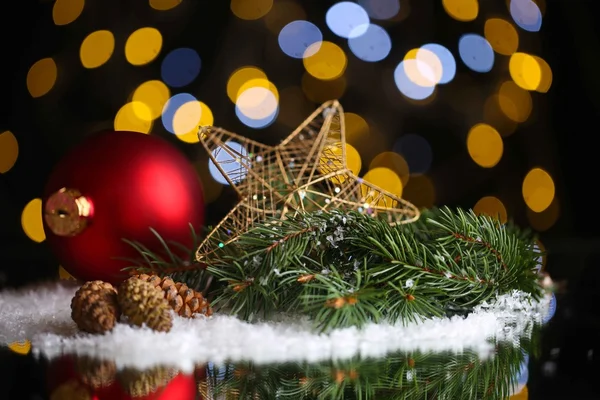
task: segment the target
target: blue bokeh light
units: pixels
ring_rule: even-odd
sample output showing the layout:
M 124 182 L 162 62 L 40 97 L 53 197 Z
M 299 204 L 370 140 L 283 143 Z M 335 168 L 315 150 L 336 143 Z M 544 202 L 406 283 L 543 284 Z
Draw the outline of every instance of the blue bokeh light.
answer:
M 237 183 L 243 179 L 244 179 L 247 174 L 247 169 L 238 161 L 240 157 L 246 157 L 248 154 L 247 149 L 240 144 L 234 141 L 227 141 L 224 147 L 229 147 L 236 155 L 234 156 L 224 149 L 218 148 L 212 151 L 212 155 L 216 158 L 216 161 L 223 170 L 226 175 L 235 183 Z M 229 185 L 229 183 L 217 166 L 216 166 L 211 157 L 209 160 L 209 171 L 212 177 L 218 182 L 225 185 Z
M 370 24 L 364 34 L 360 35 L 356 35 L 351 34 L 351 38 L 348 40 L 349 48 L 356 57 L 364 61 L 373 62 L 381 61 L 388 56 L 391 50 L 392 44 L 391 38 L 385 29 L 375 24 Z M 355 29 L 362 29 L 362 25 L 361 27 Z
M 194 96 L 188 93 L 180 93 L 171 97 L 167 102 L 163 108 L 161 119 L 164 127 L 168 132 L 175 134 L 173 123 L 174 118 L 177 111 L 181 106 L 189 102 L 198 100 Z
M 178 48 L 170 52 L 163 60 L 161 66 L 161 78 L 166 84 L 172 87 L 182 87 L 188 85 L 198 77 L 201 67 L 201 60 L 199 55 L 194 49 L 188 48 Z
M 427 86 L 421 86 L 414 82 L 406 73 L 405 62 L 418 62 L 415 60 L 407 60 L 399 63 L 394 72 L 394 79 L 397 87 L 402 94 L 407 97 L 414 100 L 423 100 L 429 97 L 435 92 L 435 85 Z
M 421 46 L 422 49 L 427 50 L 431 52 L 436 55 L 442 65 L 442 75 L 440 80 L 437 84 L 444 84 L 448 83 L 453 80 L 456 74 L 456 62 L 454 57 L 450 51 L 445 47 L 439 44 L 433 43 L 429 43 Z
M 299 59 L 310 56 L 317 52 L 321 46 L 312 46 L 313 44 L 322 42 L 323 38 L 322 32 L 320 30 L 317 26 L 310 22 L 302 20 L 297 20 L 289 23 L 282 28 L 278 36 L 278 42 L 281 49 L 288 56 Z M 310 54 L 305 51 L 311 46 Z
M 358 4 L 362 6 L 371 18 L 375 19 L 384 20 L 390 19 L 396 16 L 400 11 L 400 0 L 359 0 Z
M 542 24 L 542 14 L 538 5 L 533 0 L 511 0 L 509 8 L 510 13 L 513 20 L 521 29 L 531 32 L 536 32 L 540 31 Z
M 370 19 L 365 9 L 355 3 L 347 1 L 342 1 L 330 7 L 326 14 L 326 22 L 330 30 L 336 35 L 340 37 L 350 39 L 348 38 L 359 36 L 366 32 L 370 22 Z
M 459 40 L 459 54 L 464 64 L 470 69 L 476 72 L 484 73 L 490 71 L 494 64 L 494 52 L 492 47 L 488 41 L 483 37 L 477 34 L 464 34 Z
M 393 149 L 394 151 L 403 156 L 408 165 L 409 169 L 411 175 L 425 174 L 430 168 L 433 158 L 432 150 L 430 145 L 425 138 L 416 134 L 406 134 L 399 138 L 399 140 L 394 144 Z
M 269 115 L 267 117 L 258 119 L 254 119 L 244 114 L 243 110 L 236 106 L 235 111 L 236 115 L 241 122 L 245 125 L 251 128 L 256 129 L 261 129 L 265 128 L 269 126 L 277 119 L 279 112 L 279 106 Z

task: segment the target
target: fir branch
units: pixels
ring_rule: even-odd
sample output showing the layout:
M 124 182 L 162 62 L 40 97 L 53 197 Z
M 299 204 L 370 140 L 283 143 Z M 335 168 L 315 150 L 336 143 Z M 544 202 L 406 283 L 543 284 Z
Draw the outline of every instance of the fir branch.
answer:
M 284 221 L 273 219 L 259 223 L 232 242 L 212 252 L 205 260 L 209 272 L 225 285 L 217 291 L 213 304 L 215 308 L 228 309 L 245 319 L 252 320 L 257 316 L 268 317 L 277 311 L 298 312 L 312 317 L 317 327 L 323 330 L 346 326 L 361 326 L 369 322 L 385 319 L 391 322 L 406 322 L 467 312 L 477 305 L 514 290 L 531 293 L 536 301 L 541 295 L 536 266 L 538 254 L 533 250 L 533 239 L 511 224 L 501 225 L 494 219 L 469 212 L 444 208 L 423 213 L 421 220 L 415 224 L 392 226 L 383 220 L 353 211 L 336 210 L 303 213 Z

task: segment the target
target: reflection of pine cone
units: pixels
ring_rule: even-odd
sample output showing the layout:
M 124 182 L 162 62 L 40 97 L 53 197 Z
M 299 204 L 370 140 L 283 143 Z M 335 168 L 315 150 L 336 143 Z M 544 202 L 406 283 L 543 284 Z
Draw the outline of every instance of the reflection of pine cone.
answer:
M 140 274 L 138 278 L 151 284 L 164 292 L 164 296 L 176 313 L 183 317 L 191 317 L 195 314 L 203 314 L 207 316 L 213 315 L 208 300 L 199 292 L 195 291 L 182 283 L 176 283 L 169 277 L 161 278 L 155 275 Z
M 168 332 L 172 326 L 172 318 L 169 305 L 162 292 L 157 290 L 153 285 L 136 277 L 131 277 L 123 282 L 120 286 L 118 292 L 118 299 L 122 312 L 134 325 L 141 326 L 145 324 L 152 329 L 157 331 Z
M 114 362 L 109 360 L 101 360 L 85 356 L 83 357 L 78 357 L 76 361 L 76 368 L 82 382 L 94 389 L 110 386 L 115 380 L 116 374 L 116 366 Z
M 71 315 L 73 320 L 81 330 L 91 333 L 102 333 L 111 330 L 115 325 L 119 316 L 119 309 L 116 290 L 110 283 L 99 281 L 90 281 L 82 285 L 77 291 L 71 302 Z
M 50 400 L 91 400 L 91 394 L 87 388 L 86 388 L 80 383 L 74 380 L 72 380 L 63 384 L 58 387 L 52 392 L 50 396 Z
M 130 396 L 135 397 L 147 396 L 151 393 L 153 393 L 167 385 L 176 375 L 180 372 L 172 368 L 163 367 L 159 366 L 148 370 L 141 371 L 136 369 L 128 368 L 124 369 L 118 373 L 117 378 L 124 389 Z

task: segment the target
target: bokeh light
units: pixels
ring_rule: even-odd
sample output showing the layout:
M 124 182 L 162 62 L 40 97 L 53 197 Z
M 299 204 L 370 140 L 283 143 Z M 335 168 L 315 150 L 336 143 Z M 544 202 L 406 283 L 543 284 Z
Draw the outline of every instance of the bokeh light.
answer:
M 85 0 L 56 0 L 53 7 L 52 13 L 52 17 L 55 24 L 56 25 L 60 26 L 69 24 L 76 20 L 82 13 L 85 5 Z
M 282 30 L 284 26 L 295 20 L 305 20 L 307 16 L 302 6 L 298 2 L 291 0 L 279 0 L 274 3 L 272 9 L 263 19 L 264 22 L 268 30 L 277 35 Z
M 553 74 L 551 69 L 548 63 L 542 58 L 537 56 L 532 56 L 535 60 L 540 68 L 541 73 L 541 77 L 540 82 L 538 86 L 535 90 L 541 93 L 547 93 L 551 86 L 553 79 Z
M 307 72 L 305 72 L 302 77 L 301 85 L 303 93 L 311 101 L 317 103 L 322 103 L 329 100 L 342 98 L 346 90 L 347 85 L 345 75 L 332 80 L 323 81 L 314 77 Z
M 388 192 L 397 196 L 402 196 L 403 186 L 401 180 L 395 172 L 388 168 L 382 167 L 378 167 L 368 171 L 363 177 L 364 181 L 368 182 Z M 361 195 L 366 198 L 365 202 L 369 203 L 374 200 L 370 197 L 371 188 L 365 185 L 361 185 Z M 385 200 L 383 199 L 372 205 L 385 206 L 390 207 L 389 201 L 386 205 Z
M 122 106 L 117 113 L 114 120 L 114 129 L 117 131 L 125 131 L 138 132 L 148 134 L 152 129 L 153 123 L 152 112 L 150 108 L 144 103 L 137 101 L 135 102 L 129 102 Z
M 522 188 L 523 197 L 525 202 L 530 209 L 535 212 L 540 213 L 547 209 L 553 201 L 555 194 L 555 187 L 554 182 L 550 174 L 543 169 L 538 167 L 536 167 L 529 171 L 523 181 Z
M 363 7 L 369 16 L 374 19 L 385 20 L 391 19 L 398 15 L 400 11 L 400 0 L 359 0 L 358 4 Z
M 331 42 L 326 41 L 319 43 L 315 43 L 308 47 L 306 52 L 311 55 L 303 59 L 304 66 L 307 72 L 316 78 L 322 80 L 331 80 L 340 77 L 345 71 L 347 64 L 347 57 L 343 50 L 337 45 Z M 316 52 L 313 52 L 313 48 L 318 48 Z
M 344 116 L 346 131 L 346 141 L 350 143 L 356 143 L 359 139 L 364 138 L 368 138 L 370 135 L 370 129 L 368 124 L 366 120 L 361 116 L 355 113 L 345 112 Z
M 380 167 L 384 167 L 390 169 L 396 173 L 401 180 L 404 188 L 408 184 L 410 175 L 408 163 L 404 159 L 402 156 L 394 152 L 387 151 L 379 154 L 372 159 L 369 165 L 369 170 L 374 169 Z
M 427 87 L 437 85 L 441 80 L 443 73 L 443 67 L 441 61 L 436 54 L 429 50 L 421 48 L 416 48 L 409 51 L 405 54 L 404 61 L 414 60 L 417 62 L 409 62 L 405 63 L 406 73 L 409 78 L 418 85 Z
M 348 41 L 349 48 L 356 57 L 364 61 L 371 62 L 381 61 L 389 55 L 392 47 L 392 42 L 390 36 L 384 28 L 374 24 L 370 24 L 365 32 L 360 35 L 351 35 L 351 37 Z M 363 29 L 362 25 L 361 27 L 355 29 Z
M 429 59 L 432 64 L 428 67 L 433 70 L 437 64 L 434 58 L 427 53 L 429 52 L 435 55 L 441 66 L 441 75 L 438 84 L 444 84 L 448 83 L 454 79 L 456 72 L 456 62 L 454 57 L 450 51 L 445 47 L 439 44 L 433 43 L 424 44 L 417 52 L 416 57 L 421 63 L 428 61 Z M 422 64 L 418 64 L 420 65 L 422 68 Z
M 64 280 L 69 280 L 76 281 L 76 279 L 67 271 L 61 266 L 59 266 L 58 271 L 59 279 Z
M 230 7 L 234 15 L 241 19 L 246 20 L 256 20 L 261 18 L 265 16 L 270 11 L 273 6 L 273 0 L 231 0 Z
M 394 71 L 394 81 L 401 94 L 412 100 L 424 100 L 430 97 L 435 92 L 435 85 L 431 84 L 423 86 L 415 82 L 415 78 L 420 82 L 427 82 L 427 80 L 422 77 L 419 71 L 422 70 L 426 70 L 430 67 L 420 61 L 415 59 L 409 59 L 400 62 Z
M 326 23 L 330 30 L 337 36 L 348 39 L 354 37 L 360 36 L 366 32 L 370 22 L 370 19 L 366 10 L 356 3 L 348 1 L 342 1 L 331 6 L 326 13 Z
M 323 39 L 323 35 L 318 27 L 312 23 L 304 20 L 297 20 L 289 23 L 282 28 L 278 36 L 278 42 L 281 49 L 288 56 L 299 59 L 313 55 L 320 49 L 320 45 Z
M 8 348 L 15 353 L 22 355 L 26 355 L 30 353 L 31 349 L 31 343 L 28 339 L 23 341 L 15 342 L 8 344 Z
M 264 71 L 259 68 L 252 66 L 245 66 L 237 69 L 231 74 L 228 80 L 227 85 L 227 94 L 231 101 L 235 104 L 240 93 L 240 89 L 250 81 L 257 80 L 267 80 L 267 76 Z
M 494 196 L 486 196 L 482 198 L 474 205 L 473 210 L 477 215 L 486 215 L 499 220 L 503 224 L 507 222 L 508 216 L 507 211 L 504 205 L 501 200 Z
M 183 0 L 149 0 L 149 3 L 150 7 L 156 10 L 161 11 L 166 11 L 174 8 L 181 4 Z
M 541 29 L 542 21 L 542 14 L 540 9 L 534 0 L 510 0 L 509 11 L 515 23 L 523 30 L 531 32 L 537 32 Z
M 115 48 L 115 39 L 113 34 L 107 30 L 100 30 L 91 33 L 85 38 L 80 47 L 80 59 L 84 67 L 90 69 L 99 67 L 105 64 L 109 60 L 113 53 Z
M 171 51 L 163 60 L 161 66 L 161 79 L 168 85 L 175 88 L 186 86 L 195 80 L 199 75 L 201 67 L 201 60 L 196 50 L 189 48 L 178 48 Z
M 214 117 L 212 111 L 207 105 L 202 102 L 196 100 L 192 100 L 183 104 L 174 112 L 172 125 L 174 133 L 179 140 L 188 143 L 198 143 L 200 139 L 198 135 L 199 127 L 213 125 L 214 121 Z
M 500 96 L 496 93 L 491 95 L 485 100 L 483 114 L 483 122 L 484 122 L 492 126 L 504 137 L 508 136 L 514 133 L 518 125 L 516 122 L 508 118 L 502 110 L 500 106 Z
M 491 125 L 480 123 L 472 127 L 469 132 L 467 138 L 467 148 L 472 160 L 480 166 L 486 168 L 491 168 L 498 164 L 503 154 L 503 140 L 499 133 Z
M 134 111 L 137 117 L 142 119 L 149 116 L 151 120 L 154 120 L 161 116 L 161 114 L 166 103 L 170 97 L 170 90 L 162 81 L 156 80 L 150 80 L 139 85 L 135 90 L 132 96 L 132 100 Z M 144 104 L 139 109 L 135 108 L 140 104 Z
M 522 123 L 528 119 L 533 109 L 533 102 L 530 93 L 516 85 L 513 81 L 505 81 L 500 87 L 498 93 L 498 100 L 500 108 L 506 117 L 515 122 Z
M 345 147 L 346 149 L 345 154 L 346 152 L 346 167 L 355 175 L 359 174 L 362 167 L 362 160 L 360 154 L 357 149 L 350 144 L 346 143 Z
M 193 103 L 198 101 L 194 96 L 188 93 L 180 93 L 172 96 L 166 103 L 163 108 L 162 113 L 161 119 L 164 127 L 167 131 L 173 134 L 177 134 L 174 124 L 175 115 L 182 106 L 187 103 Z
M 483 37 L 477 34 L 464 34 L 459 40 L 459 54 L 461 59 L 466 66 L 473 71 L 481 73 L 485 73 L 490 71 L 494 64 L 494 50 L 488 41 Z
M 27 203 L 22 212 L 21 221 L 22 228 L 25 234 L 32 240 L 39 243 L 43 242 L 46 238 L 42 218 L 42 201 L 40 198 L 36 198 Z
M 247 149 L 237 142 L 233 141 L 227 141 L 224 145 L 228 150 L 226 151 L 219 148 L 215 149 L 212 153 L 220 167 L 226 175 L 232 179 L 233 183 L 238 183 L 237 179 L 241 180 L 245 178 L 247 171 L 245 167 L 239 162 L 240 158 L 248 156 Z M 229 185 L 229 183 L 223 175 L 211 157 L 209 161 L 209 171 L 213 179 L 222 184 Z M 230 155 L 229 150 L 234 153 Z
M 477 18 L 479 11 L 479 4 L 478 0 L 442 0 L 442 4 L 447 14 L 454 19 L 458 21 L 466 22 L 475 20 Z
M 28 72 L 26 80 L 27 87 L 29 92 L 32 97 L 37 98 L 47 94 L 55 85 L 57 78 L 57 66 L 55 62 L 52 58 L 45 58 L 38 61 L 31 66 Z
M 162 48 L 163 40 L 161 33 L 157 29 L 150 27 L 144 27 L 133 32 L 128 38 L 125 45 L 125 55 L 128 62 L 133 65 L 138 66 L 146 65 L 154 60 L 159 54 Z
M 6 173 L 12 169 L 16 162 L 18 158 L 19 152 L 19 147 L 18 142 L 16 138 L 12 132 L 8 131 L 3 131 L 5 132 L 0 133 L 0 173 Z
M 484 29 L 484 35 L 486 39 L 495 51 L 499 54 L 510 56 L 518 50 L 519 42 L 519 36 L 517 31 L 511 23 L 501 18 L 490 18 L 485 22 Z
M 436 194 L 435 186 L 431 179 L 426 175 L 419 175 L 417 176 L 411 176 L 410 180 L 403 190 L 403 198 L 415 205 L 416 207 L 429 209 L 435 206 Z
M 242 91 L 237 98 L 235 110 L 237 118 L 247 126 L 257 129 L 266 127 L 273 123 L 277 117 L 279 107 L 278 94 L 277 90 L 273 84 L 269 82 L 267 83 L 271 84 L 266 87 L 262 85 L 251 86 Z
M 546 231 L 555 225 L 558 220 L 560 216 L 560 207 L 558 199 L 555 196 L 551 204 L 543 211 L 538 213 L 528 208 L 527 211 L 527 217 L 530 225 L 535 231 L 542 232 Z
M 411 175 L 426 173 L 430 167 L 433 159 L 433 155 L 431 147 L 427 140 L 421 136 L 416 134 L 405 134 L 399 138 L 393 146 L 393 150 L 401 155 L 405 159 L 408 164 Z
M 520 52 L 517 52 L 512 55 L 509 62 L 509 70 L 511 77 L 517 85 L 526 90 L 534 91 L 539 87 L 542 81 L 542 70 L 536 58 L 528 54 Z

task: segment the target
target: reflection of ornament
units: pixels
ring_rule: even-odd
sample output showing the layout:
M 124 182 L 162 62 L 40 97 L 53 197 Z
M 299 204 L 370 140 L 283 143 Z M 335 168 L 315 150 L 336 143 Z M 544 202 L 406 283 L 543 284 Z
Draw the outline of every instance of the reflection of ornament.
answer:
M 156 275 L 141 274 L 136 277 L 142 280 L 148 282 L 162 291 L 166 300 L 172 308 L 178 315 L 189 318 L 196 314 L 202 314 L 208 316 L 213 315 L 208 301 L 201 293 L 194 290 L 182 283 L 176 283 L 170 278 L 166 277 L 162 278 Z
M 205 239 L 198 249 L 197 256 L 199 261 L 216 248 L 236 240 L 239 234 L 246 231 L 256 222 L 269 217 L 283 218 L 298 212 L 339 208 L 356 210 L 373 215 L 385 215 L 390 223 L 397 224 L 413 222 L 419 218 L 419 210 L 412 204 L 367 182 L 356 176 L 348 169 L 346 161 L 346 146 L 343 110 L 336 100 L 324 104 L 319 108 L 293 132 L 277 146 L 268 146 L 218 128 L 202 127 L 199 134 L 202 143 L 215 165 L 240 196 L 240 201 Z
M 59 386 L 52 392 L 50 396 L 50 400 L 92 400 L 92 395 L 88 389 L 84 385 L 77 381 L 73 380 L 74 381 L 69 381 Z
M 127 317 L 129 322 L 135 325 L 140 326 L 145 325 L 154 330 L 164 332 L 171 331 L 172 323 L 171 309 L 162 291 L 157 290 L 153 285 L 136 277 L 131 277 L 123 282 L 119 287 L 118 294 L 118 299 L 123 315 Z
M 71 315 L 73 320 L 82 331 L 93 333 L 103 333 L 113 329 L 120 314 L 117 299 L 117 293 L 114 287 L 109 283 L 98 281 L 91 281 L 84 284 L 77 291 L 71 302 Z
M 80 376 L 81 381 L 88 386 L 95 389 L 111 386 L 115 381 L 117 368 L 114 362 L 110 360 L 102 360 L 84 356 L 76 358 L 76 369 Z
M 120 281 L 127 276 L 121 270 L 131 264 L 118 258 L 132 258 L 136 256 L 135 250 L 121 239 L 134 240 L 159 253 L 162 245 L 149 228 L 154 228 L 165 240 L 177 242 L 188 248 L 193 245 L 190 233 L 190 224 L 197 229 L 202 226 L 204 215 L 203 195 L 200 181 L 194 169 L 182 153 L 165 141 L 157 137 L 134 132 L 117 132 L 109 131 L 92 136 L 74 149 L 57 165 L 50 178 L 46 188 L 44 203 L 44 220 L 47 239 L 65 269 L 77 278 L 85 281 L 99 279 L 113 283 Z
M 173 378 L 179 374 L 179 371 L 166 367 L 160 366 L 147 370 L 139 370 L 128 368 L 118 372 L 118 380 L 125 391 L 133 397 L 137 397 L 146 396 L 157 391 L 168 384 Z

